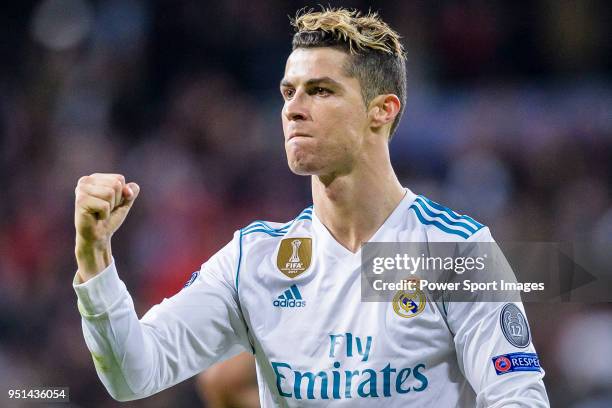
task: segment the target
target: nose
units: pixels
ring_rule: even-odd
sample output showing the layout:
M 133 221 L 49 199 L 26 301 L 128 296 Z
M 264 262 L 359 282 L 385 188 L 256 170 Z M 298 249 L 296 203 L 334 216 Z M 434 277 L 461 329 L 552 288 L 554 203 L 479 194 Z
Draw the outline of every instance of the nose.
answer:
M 297 91 L 293 97 L 285 102 L 284 108 L 284 112 L 285 118 L 289 121 L 297 121 L 306 120 L 308 117 L 308 112 L 304 98 L 305 94 L 299 91 Z

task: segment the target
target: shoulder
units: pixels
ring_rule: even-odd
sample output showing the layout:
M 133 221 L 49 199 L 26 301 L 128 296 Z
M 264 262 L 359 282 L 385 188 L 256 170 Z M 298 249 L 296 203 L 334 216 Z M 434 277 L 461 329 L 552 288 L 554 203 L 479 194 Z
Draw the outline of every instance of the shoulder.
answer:
M 240 229 L 237 233 L 242 244 L 255 244 L 259 242 L 275 242 L 277 241 L 292 231 L 303 229 L 309 229 L 312 218 L 313 207 L 309 206 L 296 215 L 292 220 L 283 223 L 268 221 L 257 220 Z
M 240 271 L 244 268 L 245 257 L 253 259 L 253 253 L 260 257 L 264 257 L 274 251 L 279 243 L 285 236 L 303 235 L 310 235 L 310 228 L 312 217 L 312 206 L 304 209 L 291 220 L 283 223 L 258 220 L 254 221 L 234 232 L 233 239 L 201 266 L 200 275 L 213 276 L 237 288 Z M 198 276 L 194 276 L 189 283 L 193 281 Z
M 290 221 L 283 223 L 257 220 L 252 222 L 238 231 L 236 235 L 238 238 L 238 251 L 235 281 L 236 288 L 238 288 L 240 279 L 241 269 L 245 269 L 247 264 L 254 265 L 260 265 L 265 262 L 268 257 L 275 252 L 280 243 L 285 237 L 306 236 L 311 236 L 311 225 L 313 208 L 310 206 L 303 210 Z
M 489 230 L 486 226 L 467 215 L 459 213 L 422 195 L 416 195 L 414 200 L 409 209 L 410 216 L 414 218 L 415 224 L 424 231 L 429 241 L 491 241 L 492 239 Z

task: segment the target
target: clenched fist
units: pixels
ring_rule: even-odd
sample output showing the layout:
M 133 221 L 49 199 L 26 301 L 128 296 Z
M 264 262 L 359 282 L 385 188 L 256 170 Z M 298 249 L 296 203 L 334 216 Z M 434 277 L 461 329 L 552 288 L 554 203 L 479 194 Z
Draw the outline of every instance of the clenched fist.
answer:
M 75 217 L 76 239 L 75 253 L 78 266 L 78 274 L 82 282 L 90 279 L 110 265 L 112 257 L 111 253 L 110 240 L 115 231 L 121 226 L 139 193 L 140 187 L 135 183 L 126 184 L 124 176 L 117 174 L 96 173 L 89 176 L 80 177 L 75 192 Z

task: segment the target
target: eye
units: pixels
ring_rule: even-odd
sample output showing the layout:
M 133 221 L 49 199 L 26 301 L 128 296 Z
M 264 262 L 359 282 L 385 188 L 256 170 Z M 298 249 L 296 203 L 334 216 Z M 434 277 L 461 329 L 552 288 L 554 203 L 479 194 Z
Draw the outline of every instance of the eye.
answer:
M 295 92 L 295 90 L 291 88 L 286 88 L 282 90 L 282 94 L 285 99 L 290 99 L 294 96 Z
M 323 87 L 316 87 L 314 88 L 313 89 L 313 93 L 316 95 L 323 96 L 327 96 L 331 94 L 332 93 L 331 90 L 328 89 Z

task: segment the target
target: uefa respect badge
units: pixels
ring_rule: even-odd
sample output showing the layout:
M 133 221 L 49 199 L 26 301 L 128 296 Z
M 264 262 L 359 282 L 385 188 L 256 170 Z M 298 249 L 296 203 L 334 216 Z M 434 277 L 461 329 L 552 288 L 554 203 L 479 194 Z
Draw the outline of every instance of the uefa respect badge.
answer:
M 492 358 L 493 365 L 497 375 L 505 374 L 510 372 L 527 371 L 541 371 L 538 355 L 534 353 L 522 353 L 518 352 L 516 353 L 512 353 L 496 356 Z

